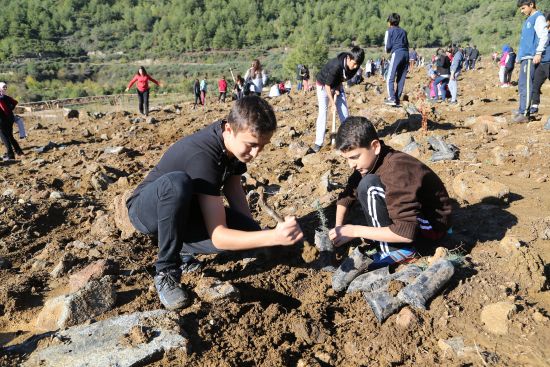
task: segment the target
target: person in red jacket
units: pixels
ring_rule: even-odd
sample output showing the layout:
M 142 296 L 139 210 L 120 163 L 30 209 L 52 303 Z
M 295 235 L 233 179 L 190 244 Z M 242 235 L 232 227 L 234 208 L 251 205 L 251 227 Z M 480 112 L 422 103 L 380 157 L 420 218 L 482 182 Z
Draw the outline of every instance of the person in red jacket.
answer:
M 7 151 L 3 158 L 4 161 L 15 159 L 15 153 L 18 155 L 25 155 L 13 136 L 13 126 L 15 118 L 13 111 L 18 103 L 17 101 L 6 94 L 7 88 L 7 84 L 3 82 L 0 82 L 0 139 L 5 146 Z
M 226 95 L 227 89 L 227 82 L 224 75 L 223 77 L 222 75 L 222 79 L 218 80 L 218 84 L 219 94 L 218 102 L 225 102 Z
M 128 85 L 125 92 L 128 92 L 133 85 L 137 82 L 137 86 L 139 103 L 139 112 L 147 117 L 149 110 L 149 87 L 148 80 L 154 83 L 160 87 L 160 83 L 151 77 L 142 65 L 138 70 L 137 74 L 133 78 Z

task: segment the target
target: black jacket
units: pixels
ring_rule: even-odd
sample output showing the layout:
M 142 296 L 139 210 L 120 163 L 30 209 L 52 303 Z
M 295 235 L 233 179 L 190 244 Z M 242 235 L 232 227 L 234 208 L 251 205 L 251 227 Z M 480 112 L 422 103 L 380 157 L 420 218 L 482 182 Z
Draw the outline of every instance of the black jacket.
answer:
M 345 60 L 347 56 L 351 56 L 351 53 L 344 52 L 339 54 L 336 58 L 332 59 L 326 64 L 324 66 L 317 75 L 316 80 L 320 83 L 324 85 L 329 85 L 333 89 L 338 89 L 343 81 L 350 79 L 355 75 L 359 67 L 352 70 L 348 69 L 345 65 Z

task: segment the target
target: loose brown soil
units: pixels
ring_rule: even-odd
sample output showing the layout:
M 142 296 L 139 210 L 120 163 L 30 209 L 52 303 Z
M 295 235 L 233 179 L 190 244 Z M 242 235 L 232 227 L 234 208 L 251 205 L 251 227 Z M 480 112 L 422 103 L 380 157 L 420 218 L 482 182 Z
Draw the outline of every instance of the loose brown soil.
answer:
M 296 160 L 287 148 L 292 141 L 313 142 L 317 110 L 315 93 L 286 96 L 271 100 L 280 123 L 271 143 L 249 167 L 251 177 L 267 185 L 268 203 L 283 215 L 297 215 L 308 240 L 308 244 L 276 249 L 250 263 L 237 255 L 205 256 L 204 275 L 233 283 L 241 293 L 241 301 L 209 305 L 194 296 L 192 306 L 180 311 L 183 331 L 191 338 L 192 351 L 186 356 L 177 352 L 166 355 L 153 366 L 387 366 L 440 365 L 549 366 L 550 300 L 547 288 L 550 254 L 550 132 L 541 129 L 550 112 L 548 84 L 543 87 L 543 107 L 536 120 L 527 124 L 510 124 L 495 132 L 464 127 L 472 116 L 491 115 L 510 118 L 510 111 L 517 107 L 517 88 L 499 89 L 496 66 L 487 65 L 480 70 L 463 74 L 460 84 L 460 106 L 436 104 L 430 118 L 428 135 L 418 130 L 421 121 L 401 109 L 384 106 L 375 87 L 355 86 L 346 92 L 351 114 L 370 116 L 387 143 L 395 133 L 409 129 L 421 147 L 417 155 L 440 175 L 456 202 L 452 235 L 437 244 L 465 254 L 464 261 L 444 291 L 429 303 L 427 311 L 414 311 L 419 320 L 405 330 L 395 325 L 395 314 L 380 326 L 361 294 L 335 294 L 331 289 L 331 274 L 312 270 L 308 265 L 314 258 L 313 237 L 319 221 L 311 203 L 319 198 L 332 226 L 334 222 L 334 201 L 350 173 L 345 161 L 327 146 L 318 154 Z M 81 114 L 80 120 L 49 119 L 38 114 L 26 117 L 30 138 L 21 142 L 27 154 L 16 164 L 0 163 L 0 194 L 11 188 L 14 195 L 0 195 L 0 255 L 12 261 L 13 268 L 0 271 L 0 346 L 17 346 L 38 334 L 33 322 L 47 299 L 67 292 L 69 276 L 97 259 L 111 259 L 120 265 L 115 278 L 119 298 L 116 308 L 96 319 L 161 308 L 152 284 L 153 265 L 157 249 L 154 239 L 137 234 L 123 240 L 114 224 L 114 198 L 137 185 L 158 160 L 171 143 L 226 115 L 231 104 L 211 104 L 204 109 L 192 110 L 190 104 L 182 104 L 180 115 L 173 106 L 151 112 L 158 124 L 131 123 L 136 114 L 119 111 L 98 119 Z M 452 179 L 461 172 L 474 172 L 511 187 L 508 203 L 465 203 L 452 190 Z M 516 304 L 518 312 L 511 316 L 507 335 L 493 335 L 486 332 L 479 318 L 484 305 L 506 300 Z M 436 133 L 460 148 L 460 160 L 432 163 L 426 139 Z M 458 355 L 440 349 L 437 341 L 459 336 L 477 352 Z M 14 366 L 26 359 L 26 355 L 0 348 L 0 365 Z M 274 221 L 257 207 L 257 196 L 250 195 L 251 208 L 262 226 L 275 226 Z M 67 252 L 71 254 L 68 270 L 56 279 L 49 274 Z M 428 79 L 424 70 L 415 70 L 407 81 L 409 92 Z M 520 249 L 499 244 L 506 235 L 515 235 L 522 243 Z M 183 276 L 183 286 L 192 291 L 201 275 Z M 32 150 L 51 141 L 61 145 L 40 155 Z M 109 146 L 124 146 L 127 150 L 117 155 L 102 152 Z M 330 170 L 330 191 L 320 185 L 320 178 Z M 367 80 L 385 90 L 381 78 Z M 49 199 L 52 191 L 62 192 L 62 199 Z M 423 256 L 432 256 L 435 248 L 421 250 Z M 247 192 L 255 188 L 250 180 L 244 185 Z M 347 247 L 338 252 L 339 261 L 346 255 Z M 360 220 L 360 209 L 356 208 L 354 218 Z M 128 342 L 139 342 L 133 334 Z

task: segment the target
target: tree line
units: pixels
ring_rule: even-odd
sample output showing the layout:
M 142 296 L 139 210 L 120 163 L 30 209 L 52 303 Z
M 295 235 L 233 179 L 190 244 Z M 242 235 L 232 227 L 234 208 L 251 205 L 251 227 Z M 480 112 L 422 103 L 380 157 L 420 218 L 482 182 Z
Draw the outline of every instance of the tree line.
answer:
M 480 49 L 487 51 L 503 43 L 517 44 L 522 20 L 514 0 L 503 1 L 481 0 L 436 0 L 417 2 L 406 0 L 370 1 L 360 2 L 348 0 L 157 0 L 0 0 L 2 19 L 0 23 L 0 61 L 24 57 L 63 57 L 84 55 L 88 52 L 96 51 L 133 53 L 136 57 L 159 56 L 172 56 L 191 50 L 293 47 L 300 44 L 317 44 L 340 47 L 356 44 L 366 47 L 381 46 L 387 25 L 385 20 L 390 12 L 398 12 L 402 18 L 402 26 L 408 31 L 411 44 L 420 47 L 433 47 L 445 45 L 452 42 L 477 44 Z M 538 1 L 539 8 L 550 10 L 550 0 Z

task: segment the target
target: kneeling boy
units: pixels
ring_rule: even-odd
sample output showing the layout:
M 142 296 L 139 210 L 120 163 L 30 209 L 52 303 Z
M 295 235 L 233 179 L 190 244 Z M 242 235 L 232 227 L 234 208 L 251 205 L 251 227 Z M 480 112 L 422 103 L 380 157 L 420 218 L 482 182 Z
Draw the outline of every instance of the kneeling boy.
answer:
M 392 264 L 409 261 L 415 256 L 418 244 L 424 240 L 438 240 L 445 235 L 450 226 L 451 203 L 447 192 L 442 181 L 429 167 L 410 155 L 393 149 L 379 140 L 377 133 L 371 122 L 364 117 L 351 117 L 339 128 L 336 138 L 336 147 L 354 170 L 345 189 L 340 196 L 337 205 L 335 227 L 328 235 L 336 246 L 340 246 L 354 238 L 363 238 L 375 243 L 379 250 L 373 257 L 373 263 L 369 265 L 370 270 Z M 366 218 L 367 226 L 343 224 L 349 206 L 355 199 L 359 200 Z
M 261 231 L 259 226 L 253 219 L 241 183 L 241 176 L 246 170 L 246 163 L 254 159 L 270 140 L 276 128 L 276 118 L 270 105 L 260 97 L 249 96 L 235 102 L 227 119 L 218 121 L 191 135 L 180 139 L 167 150 L 157 165 L 153 168 L 127 201 L 130 220 L 136 229 L 143 233 L 157 235 L 159 250 L 154 282 L 162 304 L 169 309 L 181 308 L 189 303 L 189 296 L 180 286 L 181 270 L 190 266 L 189 262 L 194 260 L 191 254 L 209 254 L 232 250 L 242 250 L 279 245 L 291 245 L 302 239 L 303 233 L 294 217 L 288 217 L 273 230 Z M 224 207 L 221 192 L 226 196 L 229 207 Z

